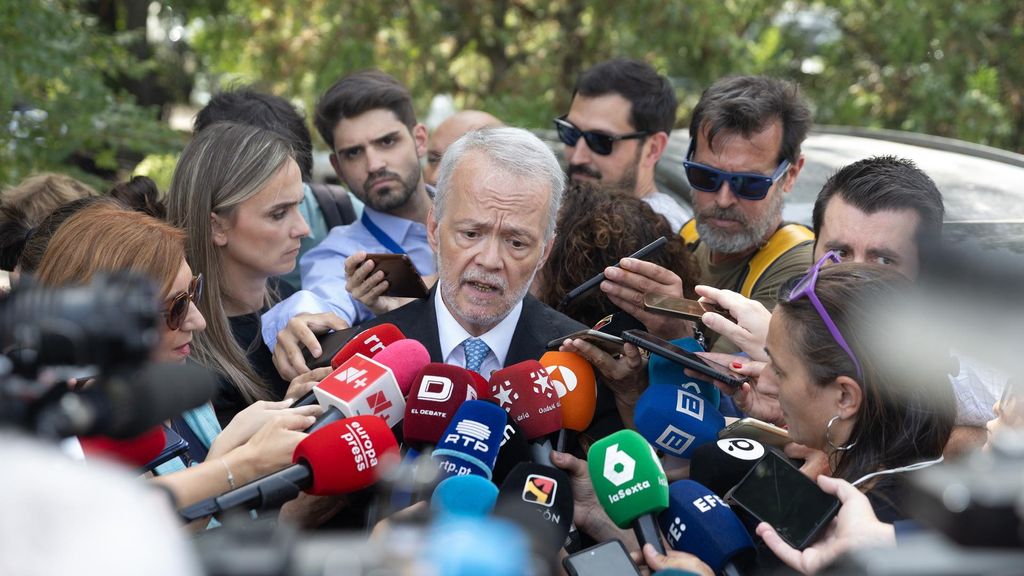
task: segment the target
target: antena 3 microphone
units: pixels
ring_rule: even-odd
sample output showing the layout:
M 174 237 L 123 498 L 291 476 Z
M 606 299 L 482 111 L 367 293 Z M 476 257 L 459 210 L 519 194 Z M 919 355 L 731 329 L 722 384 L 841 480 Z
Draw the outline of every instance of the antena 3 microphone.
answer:
M 559 396 L 561 403 L 562 428 L 581 432 L 590 426 L 596 407 L 596 378 L 592 365 L 580 355 L 570 352 L 548 351 L 540 359 L 540 363 L 547 369 L 550 380 Z
M 689 458 L 693 450 L 702 445 L 717 440 L 719 431 L 725 427 L 724 417 L 705 397 L 693 391 L 675 385 L 650 385 L 638 400 L 633 414 L 637 431 L 656 448 L 666 453 L 679 458 Z

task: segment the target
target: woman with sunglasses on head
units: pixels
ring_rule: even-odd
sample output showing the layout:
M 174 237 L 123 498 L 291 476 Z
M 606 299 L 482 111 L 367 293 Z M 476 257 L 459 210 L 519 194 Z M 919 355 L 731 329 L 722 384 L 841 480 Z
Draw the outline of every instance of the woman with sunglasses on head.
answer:
M 259 400 L 277 400 L 300 397 L 319 379 L 330 373 L 321 369 L 298 378 L 292 385 L 277 373 L 270 351 L 260 337 L 260 314 L 281 297 L 289 296 L 289 287 L 275 278 L 294 269 L 301 241 L 310 231 L 298 208 L 304 194 L 293 147 L 279 135 L 257 127 L 225 122 L 204 129 L 187 145 L 179 159 L 167 195 L 168 221 L 186 231 L 187 258 L 197 272 L 202 272 L 206 287 L 196 304 L 207 320 L 207 330 L 195 337 L 193 348 L 194 359 L 221 376 L 221 386 L 213 405 L 222 424 L 250 404 Z
M 128 210 L 113 200 L 88 206 L 71 215 L 54 233 L 47 245 L 37 272 L 37 279 L 42 285 L 53 286 L 88 284 L 96 274 L 124 270 L 132 271 L 153 279 L 161 296 L 160 340 L 152 352 L 152 361 L 160 363 L 182 363 L 189 358 L 194 337 L 205 329 L 205 320 L 193 303 L 203 290 L 203 278 L 193 274 L 184 257 L 184 235 L 180 230 L 145 214 Z M 173 491 L 179 506 L 185 506 L 207 497 L 216 495 L 289 465 L 295 445 L 306 435 L 301 432 L 312 423 L 317 407 L 284 410 L 286 402 L 256 404 L 238 416 L 222 432 L 209 403 L 172 420 L 170 425 L 191 440 L 189 460 L 201 463 L 185 471 L 186 462 L 171 461 L 157 469 L 165 475 L 156 479 Z

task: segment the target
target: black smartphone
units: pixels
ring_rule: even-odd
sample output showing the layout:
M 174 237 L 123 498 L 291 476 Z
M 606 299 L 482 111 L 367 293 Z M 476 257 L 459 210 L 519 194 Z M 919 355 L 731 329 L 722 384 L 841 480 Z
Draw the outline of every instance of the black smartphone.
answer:
M 165 447 L 157 456 L 143 467 L 143 470 L 148 472 L 152 471 L 157 467 L 177 457 L 184 455 L 189 450 L 189 444 L 176 432 L 168 426 L 163 426 L 165 438 Z
M 425 298 L 430 292 L 407 254 L 375 253 L 368 254 L 366 258 L 374 262 L 374 272 L 383 271 L 385 278 L 388 282 L 388 288 L 384 294 L 386 296 L 412 298 Z
M 590 329 L 585 330 L 580 330 L 562 337 L 551 340 L 547 345 L 547 350 L 558 350 L 562 343 L 567 339 L 581 339 L 589 343 L 614 356 L 623 353 L 623 339 L 614 335 Z
M 820 532 L 838 512 L 840 502 L 836 497 L 826 493 L 787 460 L 773 451 L 767 451 L 765 455 L 748 473 L 741 481 L 726 494 L 727 501 L 745 511 L 758 520 L 769 523 L 783 539 L 794 548 L 801 550 L 812 544 Z
M 622 332 L 622 340 L 661 356 L 710 378 L 717 380 L 733 388 L 738 388 L 746 381 L 746 377 L 733 371 L 722 365 L 697 355 L 661 338 L 640 330 L 627 330 Z
M 640 576 L 640 572 L 629 556 L 623 544 L 617 538 L 594 546 L 563 558 L 563 565 L 570 576 L 626 576 L 633 575 Z
M 304 360 L 307 366 L 311 369 L 329 366 L 332 358 L 346 344 L 356 335 L 360 332 L 356 327 L 349 328 L 328 333 L 318 337 L 322 352 L 320 358 L 314 358 L 308 349 L 302 346 Z

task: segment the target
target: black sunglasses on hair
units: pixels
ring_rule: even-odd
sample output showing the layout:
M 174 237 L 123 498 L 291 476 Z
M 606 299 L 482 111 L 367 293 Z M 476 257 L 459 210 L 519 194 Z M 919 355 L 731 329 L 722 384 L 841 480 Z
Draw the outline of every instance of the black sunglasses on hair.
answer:
M 650 134 L 646 131 L 640 131 L 626 134 L 614 135 L 592 131 L 583 131 L 568 121 L 565 115 L 554 119 L 554 122 L 559 138 L 565 145 L 575 147 L 582 136 L 590 150 L 599 155 L 606 156 L 612 154 L 613 146 L 616 141 L 643 138 Z
M 179 293 L 175 295 L 167 309 L 163 314 L 165 316 L 167 325 L 170 330 L 174 331 L 180 328 L 188 314 L 190 304 L 198 300 L 201 296 L 203 285 L 203 276 L 201 272 L 191 280 L 187 290 Z

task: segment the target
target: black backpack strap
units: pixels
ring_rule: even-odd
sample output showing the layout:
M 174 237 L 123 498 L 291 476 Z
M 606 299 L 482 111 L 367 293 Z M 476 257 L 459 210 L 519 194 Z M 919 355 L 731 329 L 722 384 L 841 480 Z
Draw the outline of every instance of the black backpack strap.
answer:
M 339 186 L 326 184 L 310 183 L 310 187 L 324 216 L 328 229 L 343 225 L 350 224 L 356 220 L 355 212 L 347 191 Z

